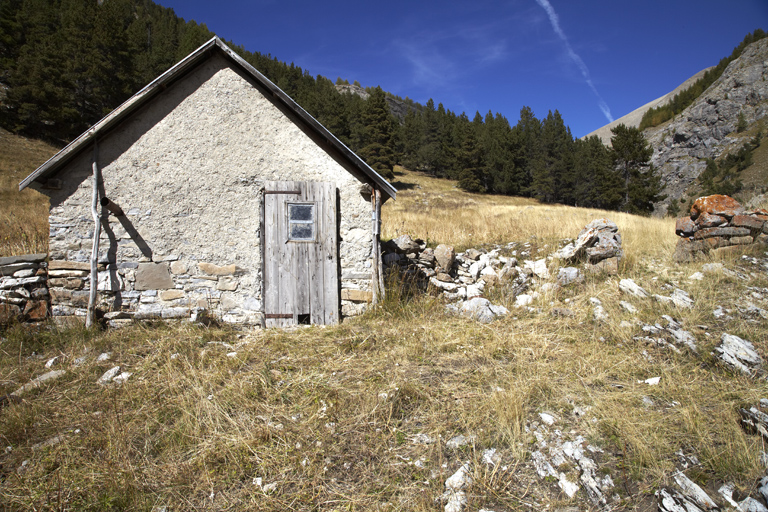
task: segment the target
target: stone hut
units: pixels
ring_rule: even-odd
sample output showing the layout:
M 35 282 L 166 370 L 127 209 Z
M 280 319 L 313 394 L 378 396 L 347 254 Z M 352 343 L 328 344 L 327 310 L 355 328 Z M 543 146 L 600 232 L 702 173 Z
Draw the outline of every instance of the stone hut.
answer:
M 86 317 L 88 322 L 103 315 L 114 324 L 147 318 L 194 318 L 203 313 L 234 324 L 273 326 L 338 323 L 342 315 L 356 315 L 380 295 L 381 271 L 379 236 L 381 203 L 397 195 L 394 188 L 276 86 L 219 40 L 214 37 L 110 113 L 20 183 L 20 190 L 30 185 L 50 197 L 50 241 L 49 284 L 53 317 Z

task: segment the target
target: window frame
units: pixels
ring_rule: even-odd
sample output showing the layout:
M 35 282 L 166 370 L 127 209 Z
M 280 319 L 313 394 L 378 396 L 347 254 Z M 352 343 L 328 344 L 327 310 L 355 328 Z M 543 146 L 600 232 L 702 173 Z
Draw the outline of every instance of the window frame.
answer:
M 314 243 L 317 239 L 317 201 L 286 201 L 286 214 L 287 238 L 286 243 Z M 311 220 L 307 221 L 291 219 L 291 206 L 311 206 Z M 312 230 L 312 238 L 292 238 L 292 225 L 310 225 Z

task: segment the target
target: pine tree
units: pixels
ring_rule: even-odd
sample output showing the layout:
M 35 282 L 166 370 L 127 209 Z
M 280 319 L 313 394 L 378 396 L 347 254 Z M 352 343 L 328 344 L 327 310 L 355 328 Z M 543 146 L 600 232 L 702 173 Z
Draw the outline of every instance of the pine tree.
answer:
M 482 153 L 479 146 L 477 134 L 482 128 L 482 118 L 479 113 L 476 113 L 474 120 L 470 123 L 465 113 L 458 117 L 456 127 L 458 137 L 460 145 L 456 153 L 457 174 L 459 187 L 466 191 L 475 193 L 487 191 L 482 165 Z
M 522 189 L 514 166 L 512 136 L 512 130 L 506 118 L 500 114 L 493 115 L 490 111 L 485 115 L 484 128 L 480 135 L 480 145 L 483 157 L 484 173 L 490 183 L 489 192 L 511 195 L 519 195 Z
M 650 214 L 653 210 L 653 203 L 662 199 L 661 192 L 662 188 L 660 178 L 657 174 L 655 168 L 649 163 L 652 153 L 652 149 L 639 129 L 621 124 L 612 130 L 612 154 L 614 165 L 624 182 L 624 199 L 621 207 L 622 211 L 639 214 Z
M 396 162 L 396 156 L 393 149 L 394 141 L 394 123 L 387 104 L 384 91 L 379 87 L 375 87 L 371 92 L 361 116 L 363 144 L 359 151 L 359 155 L 374 169 L 388 179 L 394 179 L 393 167 Z

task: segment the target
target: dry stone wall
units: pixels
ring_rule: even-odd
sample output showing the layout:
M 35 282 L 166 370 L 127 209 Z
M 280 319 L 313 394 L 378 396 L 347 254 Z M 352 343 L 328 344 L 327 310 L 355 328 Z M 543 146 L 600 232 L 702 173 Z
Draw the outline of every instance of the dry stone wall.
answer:
M 754 244 L 768 244 L 768 211 L 760 209 L 756 210 L 747 210 L 733 198 L 721 194 L 698 198 L 691 207 L 690 216 L 679 218 L 676 222 L 676 233 L 680 238 L 673 257 L 676 262 L 684 262 L 696 260 L 712 251 L 733 247 L 748 246 Z
M 124 216 L 114 216 L 102 211 L 98 285 L 98 306 L 113 324 L 136 318 L 192 318 L 203 309 L 229 323 L 260 324 L 262 319 L 261 207 L 265 181 L 322 181 L 335 183 L 339 197 L 339 250 L 344 315 L 354 314 L 364 309 L 370 287 L 372 260 L 372 232 L 370 194 L 362 194 L 360 179 L 336 160 L 223 58 L 214 56 L 99 141 L 97 157 L 101 171 L 100 193 L 122 208 Z M 50 267 L 58 272 L 50 281 L 54 317 L 84 316 L 89 289 L 89 267 L 93 230 L 91 212 L 93 152 L 83 152 L 56 177 L 61 179 L 61 190 L 40 190 L 51 197 Z
M 0 258 L 0 325 L 15 320 L 37 321 L 48 317 L 49 307 L 49 295 L 46 283 L 48 274 L 46 260 L 47 254 L 26 255 Z

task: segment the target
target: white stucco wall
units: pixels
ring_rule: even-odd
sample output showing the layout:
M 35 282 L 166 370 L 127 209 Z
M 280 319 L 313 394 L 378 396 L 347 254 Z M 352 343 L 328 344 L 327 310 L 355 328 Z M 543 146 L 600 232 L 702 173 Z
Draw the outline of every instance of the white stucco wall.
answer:
M 372 228 L 370 198 L 360 194 L 361 182 L 317 144 L 221 56 L 216 55 L 169 88 L 99 141 L 98 160 L 103 179 L 103 193 L 125 210 L 128 230 L 112 215 L 102 231 L 100 260 L 103 264 L 101 303 L 106 309 L 120 308 L 149 315 L 183 316 L 204 303 L 226 321 L 258 324 L 261 317 L 262 282 L 259 237 L 262 182 L 271 180 L 320 181 L 335 182 L 340 196 L 339 256 L 342 269 L 342 287 L 368 289 L 371 270 Z M 90 215 L 92 151 L 84 152 L 55 177 L 64 180 L 61 191 L 45 191 L 51 198 L 51 259 L 85 263 L 90 256 L 93 223 Z M 165 263 L 172 277 L 174 290 L 134 290 L 138 264 L 151 261 Z M 60 294 L 53 294 L 54 315 L 83 314 L 82 300 L 72 300 L 88 287 L 86 279 L 82 288 L 75 282 L 56 281 Z M 201 270 L 200 263 L 238 267 L 234 276 L 226 269 L 218 271 L 222 276 Z M 146 244 L 143 252 L 130 233 L 130 225 Z M 73 281 L 83 276 L 60 276 Z M 348 312 L 356 309 L 347 303 Z

